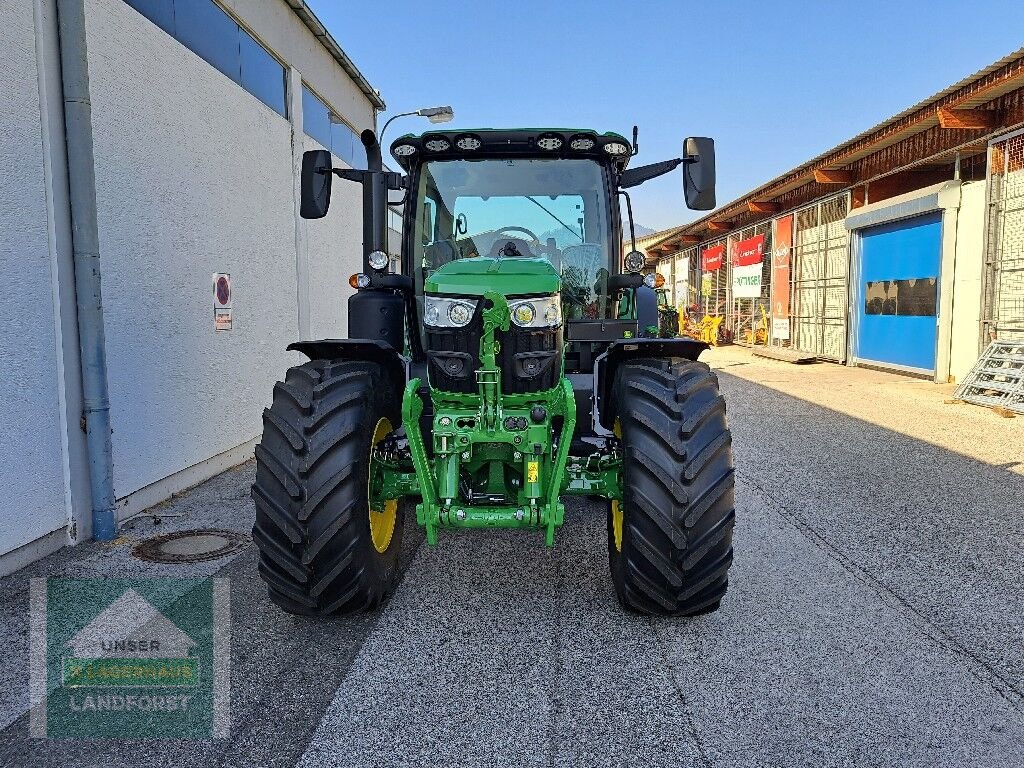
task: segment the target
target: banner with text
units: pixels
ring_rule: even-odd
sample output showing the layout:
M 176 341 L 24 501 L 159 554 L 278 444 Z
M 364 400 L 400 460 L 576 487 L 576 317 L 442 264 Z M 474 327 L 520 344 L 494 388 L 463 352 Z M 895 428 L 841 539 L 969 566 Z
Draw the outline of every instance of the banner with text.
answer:
M 702 267 L 703 271 L 708 272 L 715 271 L 721 268 L 725 249 L 725 245 L 720 245 L 706 249 L 702 255 Z
M 793 236 L 793 215 L 788 215 L 777 219 L 774 223 L 775 229 L 773 239 L 771 295 L 772 338 L 787 341 L 790 337 L 789 309 L 790 297 L 791 256 Z
M 733 298 L 757 298 L 761 296 L 762 282 L 762 268 L 761 263 L 750 265 L 734 266 L 732 272 L 732 286 Z
M 763 257 L 764 235 L 762 234 L 737 242 L 734 247 L 733 262 L 734 266 L 751 266 L 757 264 L 761 264 Z

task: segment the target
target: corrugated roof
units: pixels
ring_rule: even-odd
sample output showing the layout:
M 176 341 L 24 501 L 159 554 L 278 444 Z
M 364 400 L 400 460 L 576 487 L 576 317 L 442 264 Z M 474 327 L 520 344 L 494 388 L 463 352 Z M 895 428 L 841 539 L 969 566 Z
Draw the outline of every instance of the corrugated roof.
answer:
M 899 141 L 939 124 L 935 111 L 938 106 L 977 107 L 1011 91 L 1024 87 L 1024 48 L 1021 48 L 908 108 L 746 193 L 700 218 L 687 224 L 667 229 L 645 238 L 647 247 L 658 245 L 681 233 L 694 230 L 751 200 L 770 199 L 807 183 L 807 174 L 816 168 L 841 167 Z M 1003 80 L 997 79 L 986 85 L 983 81 L 1001 70 L 1006 70 Z M 962 91 L 967 91 L 958 98 L 951 99 Z M 875 138 L 869 145 L 856 147 Z M 903 128 L 898 128 L 901 122 L 906 124 Z M 969 91 L 975 86 L 975 94 Z
M 318 40 L 353 80 L 377 110 L 384 110 L 386 106 L 379 92 L 371 86 L 369 82 L 343 50 L 312 10 L 303 0 L 285 0 L 288 4 Z

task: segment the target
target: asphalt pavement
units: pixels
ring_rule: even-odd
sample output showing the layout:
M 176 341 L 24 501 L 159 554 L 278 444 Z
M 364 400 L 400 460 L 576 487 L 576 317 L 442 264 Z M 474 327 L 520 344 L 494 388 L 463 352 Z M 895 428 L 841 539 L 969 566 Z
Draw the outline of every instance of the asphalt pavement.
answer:
M 561 766 L 1024 766 L 1024 419 L 1004 420 L 981 408 L 946 404 L 951 389 L 888 374 L 822 364 L 804 367 L 754 359 L 743 350 L 714 350 L 710 355 L 726 394 L 738 466 L 736 556 L 722 610 L 694 619 L 652 619 L 625 613 L 617 606 L 608 577 L 604 512 L 599 504 L 573 499 L 553 551 L 543 547 L 541 536 L 511 531 L 443 533 L 438 547 L 428 548 L 415 528 L 406 532 L 403 581 L 390 601 L 377 613 L 318 621 L 287 616 L 266 600 L 251 546 L 229 558 L 191 566 L 140 564 L 129 552 L 138 539 L 178 528 L 225 527 L 245 531 L 251 524 L 251 463 L 230 471 L 165 504 L 160 525 L 140 517 L 111 545 L 92 543 L 62 551 L 0 581 L 0 765 Z M 27 663 L 28 581 L 31 576 L 215 576 L 230 578 L 232 602 L 231 736 L 207 742 L 31 739 L 28 735 Z

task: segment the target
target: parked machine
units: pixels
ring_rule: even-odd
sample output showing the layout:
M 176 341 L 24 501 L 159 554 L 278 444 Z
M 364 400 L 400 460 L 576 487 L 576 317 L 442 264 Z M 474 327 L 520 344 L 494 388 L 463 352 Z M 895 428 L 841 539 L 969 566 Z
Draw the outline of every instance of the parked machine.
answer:
M 697 357 L 708 345 L 689 338 L 661 339 L 653 275 L 643 277 L 644 256 L 634 248 L 623 257 L 619 199 L 627 189 L 683 166 L 686 204 L 699 211 L 714 208 L 714 144 L 709 138 L 685 139 L 683 157 L 632 169 L 626 167 L 637 146 L 619 134 L 583 130 L 521 129 L 436 132 L 396 139 L 390 150 L 402 172 L 386 171 L 374 132 L 363 132 L 368 171 L 334 168 L 328 151 L 307 152 L 302 160 L 301 211 L 304 218 L 322 218 L 328 211 L 333 176 L 363 184 L 364 264 L 348 306 L 350 337 L 291 344 L 310 359 L 277 383 L 256 454 L 254 541 L 260 549 L 259 571 L 273 600 L 288 612 L 317 615 L 376 607 L 396 582 L 404 517 L 413 514 L 432 546 L 453 529 L 516 528 L 538 531 L 550 547 L 563 520 L 565 496 L 576 494 L 605 500 L 611 578 L 622 605 L 651 614 L 692 615 L 716 610 L 726 591 L 734 520 L 734 476 L 731 440 L 717 378 Z M 402 274 L 390 273 L 384 238 L 388 190 L 405 191 Z

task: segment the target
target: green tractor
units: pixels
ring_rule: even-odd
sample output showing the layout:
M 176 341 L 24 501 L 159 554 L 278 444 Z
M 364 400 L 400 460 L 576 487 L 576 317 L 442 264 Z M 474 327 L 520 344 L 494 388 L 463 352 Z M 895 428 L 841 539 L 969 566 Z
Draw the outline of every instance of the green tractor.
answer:
M 637 143 L 617 134 L 559 128 L 430 132 L 400 137 L 390 148 L 401 173 L 385 169 L 375 133 L 362 133 L 368 170 L 334 168 L 328 151 L 306 152 L 302 164 L 301 215 L 311 219 L 327 214 L 333 175 L 363 185 L 364 263 L 348 305 L 349 338 L 298 342 L 289 346 L 309 358 L 276 384 L 256 457 L 254 540 L 259 549 L 259 570 L 272 600 L 288 612 L 315 616 L 377 607 L 396 584 L 404 518 L 414 514 L 430 546 L 459 529 L 514 528 L 536 531 L 552 547 L 570 494 L 601 500 L 606 510 L 611 577 L 620 603 L 630 609 L 649 614 L 694 615 L 716 610 L 727 589 L 734 519 L 734 465 L 725 407 L 716 376 L 697 358 L 707 345 L 690 339 L 659 339 L 657 298 L 641 252 L 621 253 L 620 197 L 625 198 L 631 234 L 632 216 L 627 189 L 683 166 L 685 201 L 694 210 L 714 208 L 714 143 L 708 138 L 686 138 L 681 158 L 627 170 Z M 392 273 L 385 243 L 389 190 L 405 192 L 401 274 Z
M 679 310 L 671 304 L 667 289 L 663 288 L 656 288 L 656 294 L 659 322 L 659 336 L 663 338 L 672 338 L 679 335 Z

